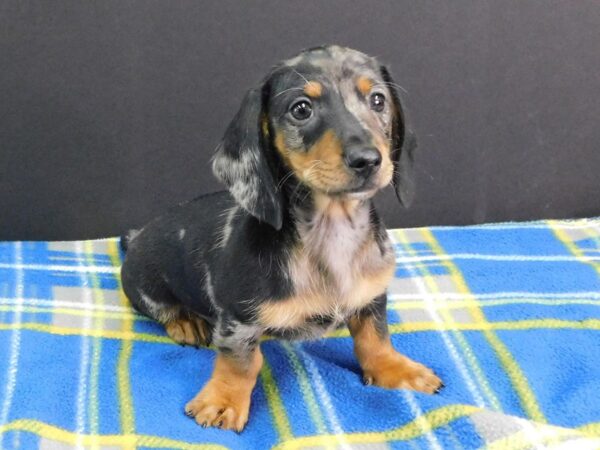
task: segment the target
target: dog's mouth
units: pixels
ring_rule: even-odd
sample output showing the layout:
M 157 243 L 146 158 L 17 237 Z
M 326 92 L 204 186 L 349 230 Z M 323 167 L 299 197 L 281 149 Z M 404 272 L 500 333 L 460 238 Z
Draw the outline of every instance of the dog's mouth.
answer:
M 332 197 L 347 197 L 357 199 L 369 198 L 375 195 L 377 191 L 381 188 L 377 183 L 375 178 L 371 178 L 367 179 L 361 180 L 353 186 L 340 189 L 333 189 L 325 191 L 323 193 Z
M 339 191 L 338 195 L 346 195 L 355 198 L 368 198 L 373 196 L 391 182 L 391 175 L 381 171 L 378 172 L 366 178 L 355 178 L 351 186 L 345 188 Z

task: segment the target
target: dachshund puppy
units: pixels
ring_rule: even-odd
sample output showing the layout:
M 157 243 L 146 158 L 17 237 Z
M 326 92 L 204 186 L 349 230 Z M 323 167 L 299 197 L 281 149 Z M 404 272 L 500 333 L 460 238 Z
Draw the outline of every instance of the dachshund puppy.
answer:
M 169 336 L 176 342 L 190 345 L 213 344 L 218 351 L 211 379 L 184 409 L 198 424 L 242 431 L 248 419 L 251 394 L 263 361 L 258 341 L 264 334 L 286 339 L 312 339 L 346 323 L 354 340 L 355 353 L 363 371 L 365 383 L 390 388 L 406 388 L 434 394 L 444 385 L 430 369 L 398 353 L 391 345 L 386 318 L 386 288 L 395 270 L 395 254 L 385 229 L 374 208 L 372 198 L 376 192 L 393 182 L 400 203 L 408 206 L 414 194 L 412 170 L 416 142 L 408 127 L 395 86 L 386 67 L 361 52 L 337 46 L 312 48 L 274 67 L 259 85 L 247 93 L 213 158 L 213 172 L 229 190 L 204 196 L 178 206 L 138 230 L 132 230 L 121 239 L 127 253 L 122 269 L 123 290 L 137 310 L 163 324 Z

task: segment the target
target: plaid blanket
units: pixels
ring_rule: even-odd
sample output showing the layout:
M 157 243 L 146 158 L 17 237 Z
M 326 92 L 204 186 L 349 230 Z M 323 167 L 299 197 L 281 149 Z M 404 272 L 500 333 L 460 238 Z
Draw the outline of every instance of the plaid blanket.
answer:
M 363 385 L 347 330 L 341 329 L 321 340 L 286 343 L 269 339 L 262 343 L 265 363 L 253 395 L 250 420 L 243 434 L 200 427 L 184 415 L 183 407 L 209 377 L 214 351 L 176 346 L 157 324 L 132 312 L 120 288 L 119 267 L 121 260 L 117 239 L 70 242 L 0 242 L 0 448 L 32 448 L 55 449 L 84 448 L 284 449 L 307 448 L 543 448 L 549 444 L 571 449 L 600 448 L 600 219 L 461 227 L 440 227 L 390 230 L 397 253 L 397 272 L 389 290 L 389 318 L 393 344 L 403 353 L 432 367 L 447 385 L 440 395 L 430 396 L 402 390 L 393 391 Z

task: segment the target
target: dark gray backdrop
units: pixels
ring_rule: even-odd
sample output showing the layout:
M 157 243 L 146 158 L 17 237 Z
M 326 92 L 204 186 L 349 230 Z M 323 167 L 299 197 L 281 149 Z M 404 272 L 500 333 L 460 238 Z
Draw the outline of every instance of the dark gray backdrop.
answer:
M 458 224 L 539 218 L 600 215 L 600 4 L 596 1 L 368 1 L 148 1 L 104 0 L 100 2 L 32 2 L 7 0 L 0 4 L 0 239 L 72 239 L 114 235 L 131 226 L 139 226 L 171 204 L 219 188 L 206 163 L 244 93 L 276 61 L 294 54 L 302 48 L 324 43 L 337 43 L 358 48 L 388 63 L 397 81 L 409 92 L 405 97 L 420 141 L 417 200 L 409 211 L 402 211 L 389 191 L 377 198 L 387 225 Z

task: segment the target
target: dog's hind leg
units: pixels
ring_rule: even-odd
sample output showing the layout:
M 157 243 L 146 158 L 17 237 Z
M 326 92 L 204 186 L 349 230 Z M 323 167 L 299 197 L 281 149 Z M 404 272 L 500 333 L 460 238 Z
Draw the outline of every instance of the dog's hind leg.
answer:
M 207 346 L 211 343 L 212 327 L 204 319 L 193 313 L 181 312 L 178 318 L 170 320 L 165 324 L 165 328 L 168 335 L 176 342 L 183 345 L 187 345 L 198 346 L 203 345 Z
M 201 317 L 193 313 L 185 311 L 181 306 L 175 303 L 174 297 L 167 291 L 158 294 L 158 297 L 155 293 L 152 297 L 142 292 L 132 303 L 137 310 L 163 324 L 168 335 L 172 340 L 182 345 L 191 345 L 197 347 L 202 345 L 209 346 L 211 339 L 211 326 Z M 160 301 L 156 300 L 160 297 Z
M 209 345 L 211 340 L 211 326 L 201 317 L 184 309 L 180 302 L 171 292 L 165 284 L 147 281 L 151 278 L 147 276 L 140 276 L 129 270 L 122 270 L 123 289 L 134 308 L 139 312 L 151 318 L 164 325 L 167 333 L 175 342 L 194 346 Z
M 138 289 L 138 296 L 133 296 L 130 299 L 135 308 L 139 311 L 164 325 L 167 333 L 171 339 L 182 345 L 191 345 L 197 347 L 201 345 L 209 346 L 211 338 L 211 326 L 201 317 L 193 313 L 185 311 L 183 307 L 178 304 L 174 296 L 167 290 L 161 290 L 157 293 L 155 290 L 151 296 Z

